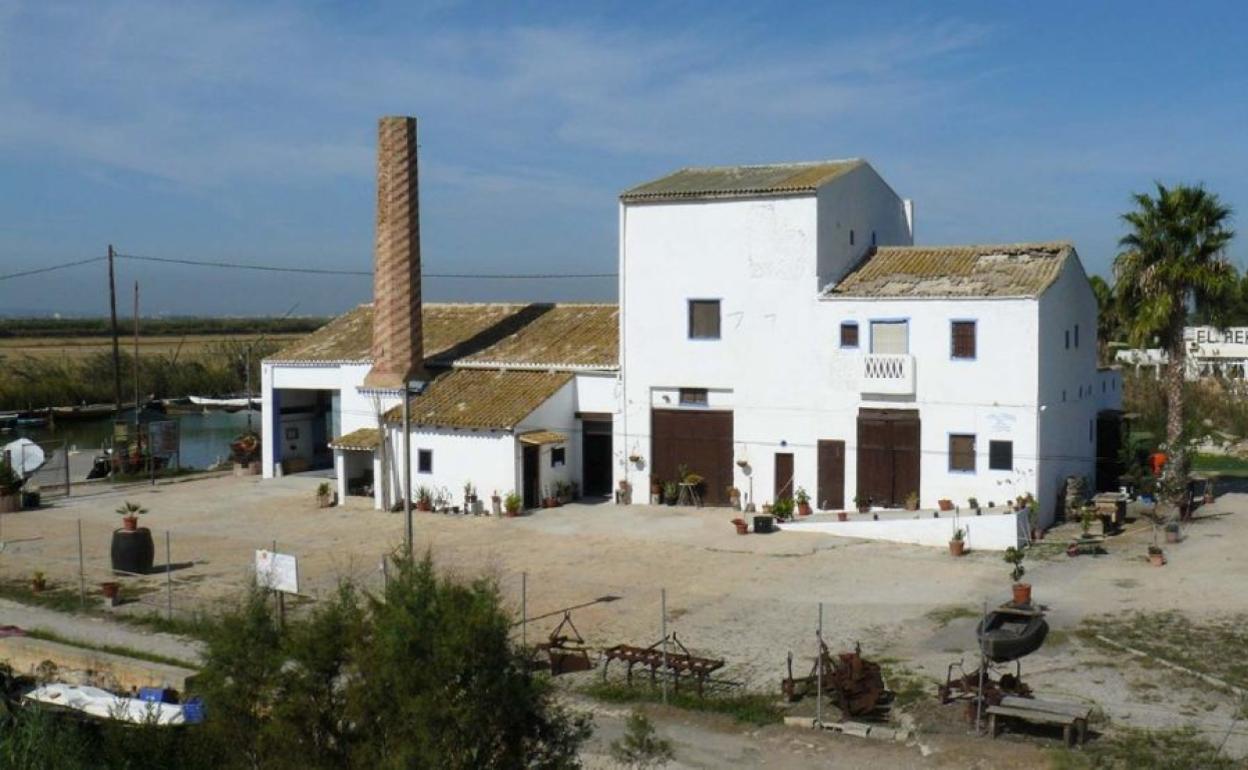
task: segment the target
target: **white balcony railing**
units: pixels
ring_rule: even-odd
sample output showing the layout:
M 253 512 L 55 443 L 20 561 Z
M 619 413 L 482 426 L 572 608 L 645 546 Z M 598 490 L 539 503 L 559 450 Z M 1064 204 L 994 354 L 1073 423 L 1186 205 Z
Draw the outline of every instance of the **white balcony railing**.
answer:
M 863 366 L 860 392 L 867 393 L 893 395 L 913 395 L 915 391 L 915 375 L 914 356 L 906 354 L 869 354 L 863 356 Z

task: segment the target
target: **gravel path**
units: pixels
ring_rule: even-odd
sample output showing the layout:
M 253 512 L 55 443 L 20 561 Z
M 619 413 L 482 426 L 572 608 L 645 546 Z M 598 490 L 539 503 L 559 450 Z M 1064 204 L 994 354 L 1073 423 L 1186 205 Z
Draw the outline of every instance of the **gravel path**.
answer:
M 0 625 L 14 625 L 26 629 L 40 629 L 54 633 L 70 641 L 95 646 L 115 646 L 138 650 L 190 663 L 199 662 L 202 646 L 196 641 L 167 634 L 146 631 L 103 618 L 82 615 L 68 614 L 0 599 Z

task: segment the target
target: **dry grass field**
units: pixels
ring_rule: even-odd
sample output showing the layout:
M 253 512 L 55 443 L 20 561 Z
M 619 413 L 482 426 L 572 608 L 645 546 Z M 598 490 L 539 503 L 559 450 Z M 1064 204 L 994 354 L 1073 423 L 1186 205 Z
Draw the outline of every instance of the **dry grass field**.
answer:
M 68 337 L 31 337 L 0 338 L 0 359 L 23 357 L 69 359 L 85 357 L 97 353 L 111 351 L 111 338 L 96 336 Z M 172 336 L 166 335 L 139 337 L 140 356 L 147 354 L 166 355 L 182 349 L 179 355 L 193 356 L 214 342 L 255 339 L 258 335 L 250 334 L 207 334 L 203 335 Z M 302 334 L 265 334 L 265 342 L 271 341 L 281 345 L 298 338 Z M 133 336 L 123 336 L 121 340 L 122 350 L 132 353 L 134 343 Z

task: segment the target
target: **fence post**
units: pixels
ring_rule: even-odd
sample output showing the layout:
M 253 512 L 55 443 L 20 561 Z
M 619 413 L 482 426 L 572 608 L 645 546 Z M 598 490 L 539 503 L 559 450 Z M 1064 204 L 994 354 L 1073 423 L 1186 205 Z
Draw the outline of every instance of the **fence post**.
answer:
M 66 498 L 70 497 L 72 493 L 71 483 L 70 464 L 68 453 L 69 451 L 67 442 L 62 442 L 62 453 L 64 461 L 64 479 L 66 494 Z
M 381 569 L 383 580 L 383 595 L 388 589 L 388 557 L 384 553 L 381 562 Z
M 665 706 L 667 704 L 668 696 L 667 679 L 669 671 L 668 666 L 668 647 L 666 629 L 666 592 L 665 588 L 661 588 L 661 632 L 663 663 L 662 692 L 662 701 Z
M 170 531 L 166 530 L 165 536 L 166 554 L 166 567 L 167 607 L 167 614 L 168 620 L 172 621 L 173 613 L 172 580 L 171 539 Z
M 975 730 L 977 736 L 981 734 L 982 717 L 984 698 L 985 671 L 987 662 L 983 642 L 980 638 L 979 643 L 980 651 L 978 692 L 976 702 L 976 717 Z M 983 615 L 981 621 L 981 627 L 986 626 L 986 621 L 988 613 L 986 600 L 983 604 Z
M 85 575 L 82 536 L 81 518 L 77 519 L 77 530 L 79 573 L 80 591 L 80 607 L 85 609 Z
M 816 636 L 817 641 L 816 658 L 817 686 L 816 713 L 816 724 L 822 726 L 822 683 L 823 643 L 822 639 L 823 623 L 823 603 L 819 601 L 818 608 L 818 624 Z
M 522 582 L 521 611 L 522 617 L 521 621 L 522 631 L 522 649 L 527 650 L 527 572 L 522 572 Z

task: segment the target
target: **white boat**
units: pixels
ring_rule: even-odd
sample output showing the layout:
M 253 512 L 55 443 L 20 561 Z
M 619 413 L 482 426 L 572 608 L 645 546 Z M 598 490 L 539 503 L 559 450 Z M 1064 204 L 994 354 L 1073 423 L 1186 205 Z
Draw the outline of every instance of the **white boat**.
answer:
M 201 397 L 192 395 L 188 397 L 192 404 L 210 409 L 214 408 L 221 409 L 240 409 L 247 408 L 250 402 L 252 409 L 260 409 L 262 401 L 260 398 L 219 398 Z
M 188 724 L 183 705 L 145 701 L 141 699 L 120 696 L 99 688 L 58 683 L 53 683 L 36 688 L 23 696 L 26 701 L 74 711 L 98 718 L 140 724 L 167 726 Z

